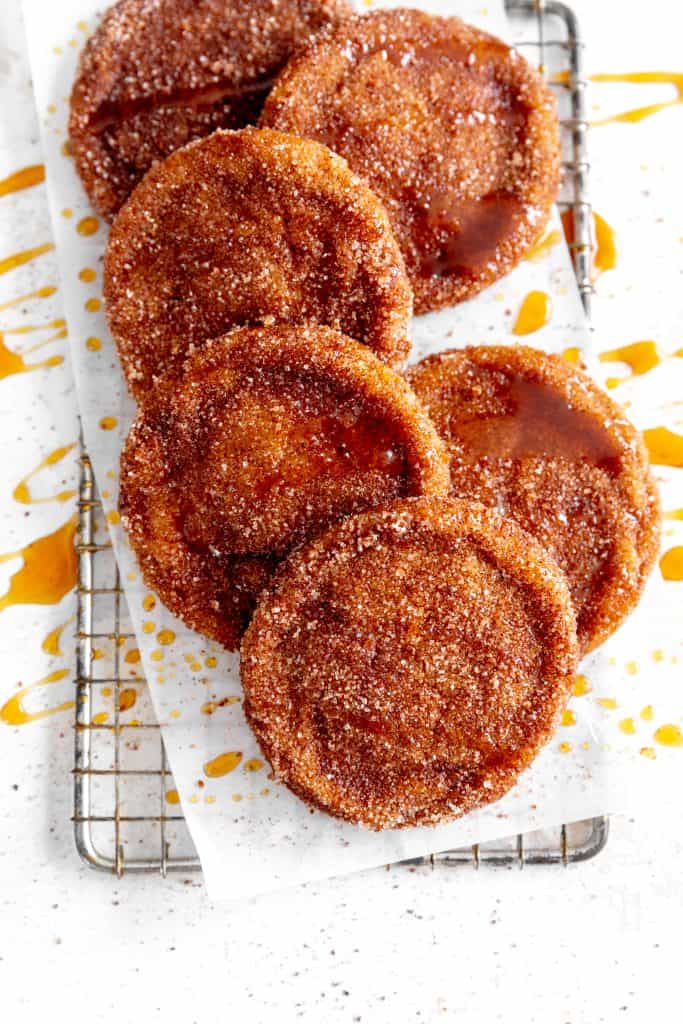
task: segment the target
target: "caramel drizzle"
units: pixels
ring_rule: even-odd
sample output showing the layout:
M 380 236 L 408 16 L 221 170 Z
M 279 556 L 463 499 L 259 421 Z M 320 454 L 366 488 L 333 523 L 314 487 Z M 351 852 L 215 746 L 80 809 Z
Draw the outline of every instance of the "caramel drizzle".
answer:
M 74 706 L 74 701 L 66 701 L 52 707 L 33 712 L 27 711 L 24 707 L 24 701 L 29 694 L 38 689 L 45 687 L 66 677 L 69 673 L 69 669 L 60 669 L 53 672 L 32 684 L 26 686 L 17 691 L 0 709 L 0 718 L 6 725 L 17 726 L 27 724 L 47 717 L 62 711 L 71 710 Z
M 17 171 L 0 181 L 0 197 L 17 192 L 44 182 L 45 172 L 43 164 L 29 166 Z
M 54 465 L 63 459 L 75 446 L 75 442 L 68 445 L 60 447 L 50 453 L 15 486 L 13 493 L 13 499 L 19 503 L 27 505 L 48 503 L 53 501 L 64 502 L 74 496 L 76 492 L 72 490 L 62 491 L 47 497 L 36 498 L 31 495 L 29 483 L 42 469 Z
M 598 127 L 613 123 L 637 123 L 667 108 L 683 104 L 683 73 L 659 71 L 645 71 L 641 72 L 617 73 L 602 73 L 591 75 L 591 81 L 601 83 L 666 84 L 675 87 L 676 95 L 672 99 L 631 109 L 591 122 L 591 127 Z
M 0 276 L 31 261 L 43 254 L 54 249 L 53 243 L 43 243 L 41 245 L 18 252 L 0 260 Z

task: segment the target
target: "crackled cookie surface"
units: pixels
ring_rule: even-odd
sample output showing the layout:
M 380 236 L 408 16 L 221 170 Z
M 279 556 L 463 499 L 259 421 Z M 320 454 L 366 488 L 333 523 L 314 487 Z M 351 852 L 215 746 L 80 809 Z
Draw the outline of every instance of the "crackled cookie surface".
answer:
M 110 220 L 151 165 L 178 148 L 219 128 L 237 129 L 256 121 L 271 83 L 292 53 L 324 26 L 335 23 L 352 12 L 345 0 L 120 0 L 108 10 L 83 50 L 71 98 L 70 138 L 78 170 L 91 200 L 100 213 Z
M 449 448 L 454 496 L 481 501 L 509 516 L 547 547 L 567 575 L 576 612 L 579 640 L 584 653 L 606 639 L 634 607 L 658 552 L 660 520 L 659 501 L 641 437 L 619 408 L 585 373 L 557 357 L 523 346 L 469 347 L 429 357 L 409 370 L 407 377 Z
M 158 375 L 177 371 L 187 355 L 210 338 L 217 337 L 236 326 L 274 322 L 294 323 L 312 321 L 330 326 L 369 346 L 384 363 L 400 365 L 407 356 L 411 293 L 403 261 L 381 204 L 340 158 L 317 143 L 276 132 L 248 128 L 238 132 L 220 131 L 177 152 L 150 170 L 117 217 L 111 231 L 105 262 L 104 287 L 108 317 L 129 386 L 136 398 L 145 393 Z
M 378 10 L 326 29 L 288 63 L 269 96 L 259 123 L 319 140 L 343 156 L 383 200 L 404 255 L 419 314 L 464 300 L 510 271 L 543 229 L 558 189 L 560 162 L 559 136 L 555 100 L 541 78 L 520 55 L 495 38 L 453 18 L 434 17 L 413 9 Z
M 567 699 L 576 655 L 574 617 L 564 577 L 538 543 L 492 510 L 451 499 L 408 499 L 346 519 L 289 557 L 264 593 L 242 644 L 242 676 L 247 717 L 276 776 L 307 802 L 337 816 L 378 830 L 447 821 L 503 796 L 550 736 Z
M 121 511 L 145 578 L 174 613 L 195 628 L 234 649 L 251 613 L 255 600 L 280 558 L 338 518 L 401 496 L 449 493 L 447 453 L 427 416 L 402 378 L 379 362 L 366 348 L 324 327 L 274 327 L 242 328 L 208 345 L 187 362 L 181 379 L 162 380 L 146 399 L 125 444 L 121 462 Z

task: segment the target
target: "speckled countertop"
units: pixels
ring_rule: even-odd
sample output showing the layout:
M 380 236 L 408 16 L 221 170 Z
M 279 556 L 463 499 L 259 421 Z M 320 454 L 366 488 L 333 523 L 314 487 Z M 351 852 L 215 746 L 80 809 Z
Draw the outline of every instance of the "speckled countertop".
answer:
M 653 794 L 634 819 L 614 818 L 608 849 L 593 862 L 563 870 L 390 869 L 314 885 L 244 904 L 211 906 L 198 877 L 112 879 L 81 866 L 73 846 L 71 827 L 71 713 L 66 709 L 13 727 L 0 721 L 0 1011 L 9 1022 L 74 1017 L 86 1021 L 211 1022 L 220 1018 L 251 1021 L 368 1021 L 551 1022 L 674 1021 L 680 1018 L 679 933 L 683 902 L 679 880 L 683 825 L 678 801 Z M 16 268 L 3 261 L 12 254 L 48 245 L 51 231 L 40 182 L 0 198 L 0 326 L 8 352 L 24 351 L 24 368 L 2 350 L 0 491 L 1 553 L 16 552 L 70 520 L 76 477 L 75 450 L 66 451 L 28 481 L 28 498 L 53 498 L 40 504 L 15 499 L 17 484 L 49 454 L 76 441 L 78 429 L 67 347 L 60 323 L 30 334 L 24 328 L 58 322 L 61 315 L 55 257 L 48 249 Z M 594 206 L 617 231 L 618 267 L 599 280 L 593 322 L 606 350 L 646 338 L 671 343 L 682 324 L 683 206 L 680 199 L 680 146 L 683 107 L 676 105 L 610 134 L 596 130 L 591 137 Z M 589 71 L 681 71 L 680 44 L 683 15 L 665 0 L 642 5 L 574 0 L 588 44 Z M 44 639 L 75 612 L 71 592 L 53 604 L 4 606 L 0 615 L 1 705 L 23 687 L 54 677 L 26 700 L 31 709 L 52 709 L 71 699 L 71 626 L 66 626 L 57 652 Z M 17 1 L 7 0 L 0 10 L 0 183 L 23 168 L 40 165 L 41 157 Z M 596 118 L 673 97 L 668 84 L 595 84 L 591 96 Z M 0 562 L 3 593 L 17 564 Z M 51 337 L 44 349 L 26 352 Z

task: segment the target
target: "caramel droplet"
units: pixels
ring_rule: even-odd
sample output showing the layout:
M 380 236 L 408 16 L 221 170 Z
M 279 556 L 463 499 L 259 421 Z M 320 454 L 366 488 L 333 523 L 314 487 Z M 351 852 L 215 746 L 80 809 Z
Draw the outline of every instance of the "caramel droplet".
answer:
M 683 546 L 676 546 L 667 550 L 662 556 L 659 563 L 662 576 L 666 581 L 679 581 L 683 580 Z
M 238 766 L 242 759 L 242 752 L 231 751 L 220 754 L 211 760 L 205 763 L 204 768 L 205 775 L 210 778 L 216 778 L 221 777 L 231 772 Z
M 511 333 L 517 335 L 526 335 L 537 331 L 549 322 L 552 312 L 552 303 L 549 295 L 540 291 L 531 291 L 524 299 Z
M 579 697 L 591 692 L 592 686 L 589 680 L 584 675 L 576 675 L 574 679 L 572 690 L 573 695 Z
M 94 235 L 99 230 L 99 220 L 93 216 L 86 216 L 77 222 L 76 229 L 79 234 L 86 237 Z
M 119 711 L 127 711 L 135 705 L 137 698 L 137 692 L 133 687 L 128 687 L 120 690 L 118 701 L 118 707 Z
M 663 746 L 674 747 L 683 747 L 683 733 L 678 725 L 668 723 L 661 726 L 655 731 L 654 736 L 655 741 Z

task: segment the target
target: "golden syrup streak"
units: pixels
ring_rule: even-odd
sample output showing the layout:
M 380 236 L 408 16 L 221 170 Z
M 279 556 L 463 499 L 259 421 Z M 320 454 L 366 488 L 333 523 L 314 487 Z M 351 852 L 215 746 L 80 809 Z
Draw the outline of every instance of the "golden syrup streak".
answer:
M 598 83 L 664 84 L 674 87 L 676 95 L 668 100 L 631 109 L 592 122 L 591 126 L 596 127 L 614 123 L 637 123 L 667 108 L 683 104 L 683 73 L 659 71 L 642 71 L 623 73 L 601 73 L 590 76 L 591 80 Z
M 78 518 L 74 515 L 55 531 L 16 551 L 0 555 L 0 564 L 16 558 L 22 558 L 22 565 L 11 577 L 8 590 L 0 598 L 0 612 L 11 606 L 22 604 L 56 604 L 76 585 L 77 563 L 74 540 Z
M 0 197 L 15 193 L 43 182 L 45 176 L 44 165 L 40 164 L 28 166 L 0 180 Z
M 74 496 L 76 492 L 72 490 L 62 491 L 44 498 L 36 498 L 32 496 L 29 486 L 29 481 L 43 469 L 56 464 L 75 448 L 75 442 L 68 445 L 60 447 L 50 453 L 15 486 L 13 493 L 14 500 L 22 504 L 41 504 L 54 501 L 65 502 Z
M 74 701 L 66 701 L 56 706 L 32 712 L 25 709 L 24 702 L 30 693 L 47 686 L 64 678 L 69 674 L 69 669 L 59 669 L 34 683 L 19 689 L 0 709 L 0 718 L 5 724 L 15 726 L 23 725 L 49 716 L 59 712 L 69 710 L 74 707 Z

